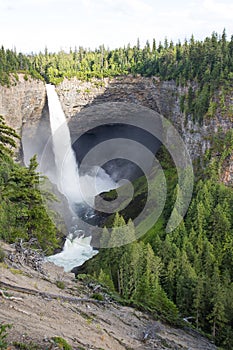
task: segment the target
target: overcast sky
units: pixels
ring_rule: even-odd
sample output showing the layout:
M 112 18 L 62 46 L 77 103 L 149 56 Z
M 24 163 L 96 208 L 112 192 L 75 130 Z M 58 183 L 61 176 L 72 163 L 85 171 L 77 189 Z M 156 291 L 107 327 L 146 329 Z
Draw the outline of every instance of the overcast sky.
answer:
M 179 39 L 183 42 L 184 38 L 190 39 L 192 32 L 197 39 L 203 39 L 214 31 L 221 33 L 225 27 L 229 39 L 233 32 L 233 0 L 227 0 L 98 0 L 0 0 L 0 44 L 7 48 L 12 48 L 16 47 L 17 51 L 32 52 L 44 51 L 46 45 L 49 51 L 67 50 L 71 47 L 80 46 L 94 48 L 104 43 L 106 47 L 113 48 L 129 44 L 135 45 L 138 37 L 143 45 L 147 39 L 151 42 L 153 37 L 158 42 L 166 37 L 175 42 Z

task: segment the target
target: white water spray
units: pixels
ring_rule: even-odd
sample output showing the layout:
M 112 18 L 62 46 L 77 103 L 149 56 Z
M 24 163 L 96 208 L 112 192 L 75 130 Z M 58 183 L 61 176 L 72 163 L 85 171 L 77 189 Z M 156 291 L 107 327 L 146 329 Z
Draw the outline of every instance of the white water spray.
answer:
M 117 185 L 103 169 L 97 167 L 92 169 L 94 174 L 88 174 L 80 177 L 79 174 L 75 154 L 72 148 L 70 134 L 66 119 L 54 86 L 47 83 L 46 87 L 47 93 L 51 128 L 56 169 L 56 184 L 60 192 L 64 194 L 68 201 L 72 210 L 73 205 L 85 202 L 93 206 L 96 195 L 102 192 L 108 191 L 117 187 Z M 68 235 L 62 252 L 47 258 L 49 261 L 53 262 L 57 265 L 64 267 L 64 271 L 69 271 L 73 268 L 81 265 L 97 253 L 90 245 L 91 237 L 86 237 L 77 235 L 80 231 L 76 230 L 76 235 L 71 234 Z

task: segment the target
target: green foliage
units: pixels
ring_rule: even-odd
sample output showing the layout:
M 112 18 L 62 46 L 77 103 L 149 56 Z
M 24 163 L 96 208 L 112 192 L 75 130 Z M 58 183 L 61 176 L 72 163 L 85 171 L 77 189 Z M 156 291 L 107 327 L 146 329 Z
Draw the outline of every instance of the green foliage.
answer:
M 33 237 L 37 239 L 42 249 L 52 253 L 54 248 L 58 246 L 57 230 L 54 224 L 48 215 L 47 211 L 43 203 L 40 187 L 41 176 L 36 171 L 37 164 L 35 156 L 33 157 L 28 168 L 21 167 L 17 164 L 12 164 L 7 175 L 2 184 L 2 200 L 3 200 L 0 212 L 2 219 L 0 226 L 0 237 L 9 242 L 15 242 L 18 238 L 22 238 L 28 240 Z
M 102 294 L 98 293 L 94 293 L 91 295 L 91 299 L 92 298 L 99 301 L 104 301 L 104 298 Z
M 13 326 L 9 324 L 2 324 L 4 323 L 0 324 L 0 349 L 3 350 L 8 348 L 8 345 L 6 340 L 8 333 L 7 334 L 7 329 L 11 328 Z
M 61 290 L 65 289 L 65 283 L 62 281 L 61 280 L 57 280 L 56 282 L 56 286 L 61 289 L 63 289 Z
M 88 273 L 98 276 L 99 282 L 113 290 L 117 291 L 121 298 L 131 304 L 136 305 L 145 310 L 149 310 L 161 318 L 171 323 L 176 324 L 178 320 L 178 311 L 173 302 L 169 300 L 165 292 L 162 288 L 160 282 L 160 274 L 162 267 L 162 263 L 160 258 L 155 256 L 154 252 L 149 243 L 137 242 L 134 237 L 131 244 L 127 244 L 122 246 L 117 245 L 120 236 L 120 245 L 122 242 L 122 236 L 126 232 L 135 237 L 135 231 L 131 220 L 127 225 L 121 216 L 117 214 L 114 220 L 113 229 L 109 241 L 114 243 L 114 247 L 107 249 L 101 249 L 95 260 L 94 264 L 90 263 Z M 128 227 L 129 231 L 122 230 L 124 226 Z
M 52 340 L 57 344 L 60 349 L 65 350 L 72 350 L 73 348 L 68 344 L 66 340 L 61 337 L 53 337 Z
M 212 102 L 215 91 L 224 87 L 226 91 L 232 87 L 233 65 L 233 35 L 228 42 L 224 31 L 220 36 L 214 32 L 203 41 L 196 41 L 192 35 L 189 41 L 168 44 L 167 39 L 156 47 L 155 38 L 151 49 L 148 40 L 144 47 L 138 45 L 111 50 L 106 48 L 102 45 L 93 51 L 82 47 L 71 49 L 68 53 L 62 50 L 57 53 L 52 53 L 47 50 L 43 53 L 28 55 L 19 54 L 12 50 L 5 50 L 3 46 L 0 51 L 0 84 L 9 86 L 12 82 L 12 73 L 17 81 L 17 72 L 23 72 L 26 81 L 29 75 L 35 78 L 39 78 L 56 85 L 66 78 L 76 77 L 82 80 L 89 80 L 94 77 L 100 80 L 95 83 L 96 87 L 103 86 L 103 78 L 131 74 L 135 75 L 139 74 L 147 77 L 156 76 L 163 80 L 174 80 L 179 85 L 189 85 L 188 93 L 180 98 L 181 110 L 190 115 L 201 123 L 205 115 L 212 116 L 216 107 Z M 225 109 L 225 93 L 222 93 L 220 100 L 221 107 Z M 192 81 L 193 86 L 189 86 Z
M 3 160 L 9 160 L 12 155 L 12 148 L 14 148 L 16 146 L 15 139 L 19 138 L 19 137 L 14 130 L 10 127 L 6 125 L 4 118 L 0 115 L 0 158 Z
M 23 350 L 40 350 L 40 346 L 32 342 L 28 343 L 17 342 L 13 342 L 13 344 L 16 349 Z
M 100 270 L 100 274 L 99 272 L 98 280 L 103 286 L 107 287 L 110 291 L 114 291 L 114 285 L 110 275 L 102 270 L 101 268 Z
M 17 73 L 24 73 L 24 79 L 28 81 L 28 73 L 33 77 L 38 79 L 42 79 L 41 75 L 36 70 L 31 61 L 29 56 L 23 55 L 22 53 L 18 53 L 14 50 L 4 49 L 3 45 L 0 50 L 0 84 L 8 86 L 12 85 L 16 81 L 17 83 L 18 78 Z
M 233 265 L 233 254 L 232 241 L 233 223 L 230 209 L 233 202 L 233 190 L 222 185 L 212 179 L 211 180 L 201 181 L 196 185 L 196 192 L 184 221 L 179 228 L 171 233 L 162 244 L 163 249 L 158 250 L 158 254 L 164 263 L 163 278 L 162 286 L 175 303 L 183 316 L 192 316 L 196 327 L 212 334 L 213 338 L 219 346 L 222 342 L 226 328 L 230 331 L 233 313 L 232 303 L 226 297 L 233 279 L 232 271 Z
M 0 262 L 4 262 L 5 254 L 5 253 L 1 247 L 0 245 Z
M 11 157 L 11 151 L 8 146 L 15 146 L 14 138 L 17 137 L 13 129 L 7 126 L 2 118 L 0 118 L 0 239 L 4 240 L 10 243 L 16 242 L 20 238 L 26 240 L 36 238 L 42 249 L 48 253 L 53 252 L 58 245 L 60 240 L 57 234 L 57 229 L 51 218 L 48 214 L 47 210 L 43 203 L 42 192 L 40 185 L 44 180 L 36 170 L 37 166 L 36 156 L 32 158 L 28 168 L 20 166 L 19 164 L 14 163 Z M 43 193 L 50 200 L 54 199 L 50 193 Z
M 168 235 L 165 231 L 166 223 L 174 203 L 178 190 L 177 186 L 174 186 L 175 175 L 170 164 L 170 169 L 165 170 L 168 177 L 173 184 L 168 186 L 169 190 L 169 199 L 163 214 L 157 222 L 142 239 L 123 246 L 100 250 L 99 254 L 86 265 L 88 273 L 97 276 L 101 283 L 106 280 L 125 302 L 149 311 L 155 316 L 174 324 L 179 324 L 179 317 L 191 317 L 192 326 L 205 333 L 209 334 L 217 345 L 228 349 L 232 349 L 233 330 L 232 332 L 233 316 L 233 220 L 232 216 L 233 196 L 233 189 L 225 186 L 219 182 L 219 172 L 225 158 L 232 154 L 233 147 L 232 130 L 224 136 L 221 132 L 213 142 L 212 149 L 206 157 L 206 168 L 203 174 L 205 180 L 201 179 L 196 183 L 192 200 L 186 216 L 177 228 Z M 121 236 L 122 226 L 125 222 L 122 217 L 116 215 L 113 227 L 113 239 L 106 231 L 104 237 L 105 241 L 111 240 Z M 219 154 L 219 159 L 213 167 L 212 155 Z
M 217 133 L 211 138 L 211 147 L 206 153 L 204 159 L 205 169 L 203 175 L 208 178 L 218 181 L 220 174 L 221 174 L 224 163 L 228 157 L 230 157 L 233 151 L 233 130 L 231 129 L 225 133 L 221 130 Z

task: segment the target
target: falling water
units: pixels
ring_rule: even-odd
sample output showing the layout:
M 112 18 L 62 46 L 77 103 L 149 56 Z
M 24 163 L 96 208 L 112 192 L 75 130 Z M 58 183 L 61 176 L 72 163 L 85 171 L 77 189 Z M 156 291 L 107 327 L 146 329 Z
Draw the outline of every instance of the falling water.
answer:
M 50 118 L 50 125 L 52 136 L 53 142 L 53 146 L 56 168 L 56 183 L 60 192 L 64 194 L 68 200 L 70 204 L 76 201 L 81 202 L 81 197 L 80 188 L 78 172 L 75 155 L 73 151 L 71 146 L 71 142 L 70 133 L 67 125 L 66 118 L 63 111 L 57 94 L 53 85 L 48 84 L 46 85 L 47 93 L 49 110 Z
M 69 129 L 67 125 L 66 118 L 63 111 L 56 91 L 54 85 L 46 84 L 51 128 L 54 154 L 56 167 L 56 171 L 55 182 L 60 192 L 64 194 L 68 201 L 71 209 L 75 206 L 85 201 L 93 205 L 95 196 L 100 193 L 117 187 L 117 184 L 107 175 L 103 169 L 95 167 L 93 171 L 95 178 L 89 174 L 80 177 L 75 155 L 71 145 L 71 141 Z M 85 261 L 89 259 L 98 252 L 90 246 L 91 237 L 80 236 L 80 232 L 77 227 L 74 234 L 70 233 L 68 235 L 62 252 L 47 258 L 49 261 L 53 262 L 57 265 L 64 267 L 65 271 L 69 271 L 74 267 L 82 265 Z
M 50 125 L 52 134 L 54 155 L 55 156 L 56 170 L 56 183 L 60 192 L 64 194 L 68 200 L 71 207 L 76 203 L 81 203 L 86 202 L 91 205 L 93 205 L 95 196 L 100 193 L 116 188 L 116 184 L 102 168 L 96 166 L 89 170 L 89 173 L 79 177 L 79 174 L 75 154 L 72 148 L 70 134 L 65 115 L 63 111 L 57 94 L 54 86 L 49 84 L 46 85 L 47 91 L 50 119 Z

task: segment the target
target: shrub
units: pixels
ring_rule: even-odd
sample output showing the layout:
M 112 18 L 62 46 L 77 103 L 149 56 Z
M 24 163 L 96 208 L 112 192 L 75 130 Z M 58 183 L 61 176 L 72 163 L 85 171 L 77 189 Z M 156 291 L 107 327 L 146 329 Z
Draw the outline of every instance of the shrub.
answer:
M 66 340 L 61 337 L 53 337 L 52 340 L 58 345 L 60 349 L 67 350 L 72 350 L 72 347 L 68 344 Z
M 26 343 L 17 342 L 13 342 L 14 347 L 15 347 L 20 350 L 40 350 L 40 347 L 36 344 L 32 342 L 26 344 Z
M 6 338 L 8 334 L 7 333 L 7 329 L 11 328 L 13 326 L 9 324 L 1 324 L 0 327 L 0 349 L 3 350 L 8 348 L 8 345 L 6 341 Z
M 63 281 L 59 280 L 56 281 L 56 286 L 61 289 L 65 289 L 65 283 Z
M 4 262 L 5 254 L 5 253 L 1 247 L 0 248 L 0 262 Z
M 91 297 L 92 298 L 99 301 L 104 301 L 104 298 L 102 294 L 98 293 L 93 293 Z

